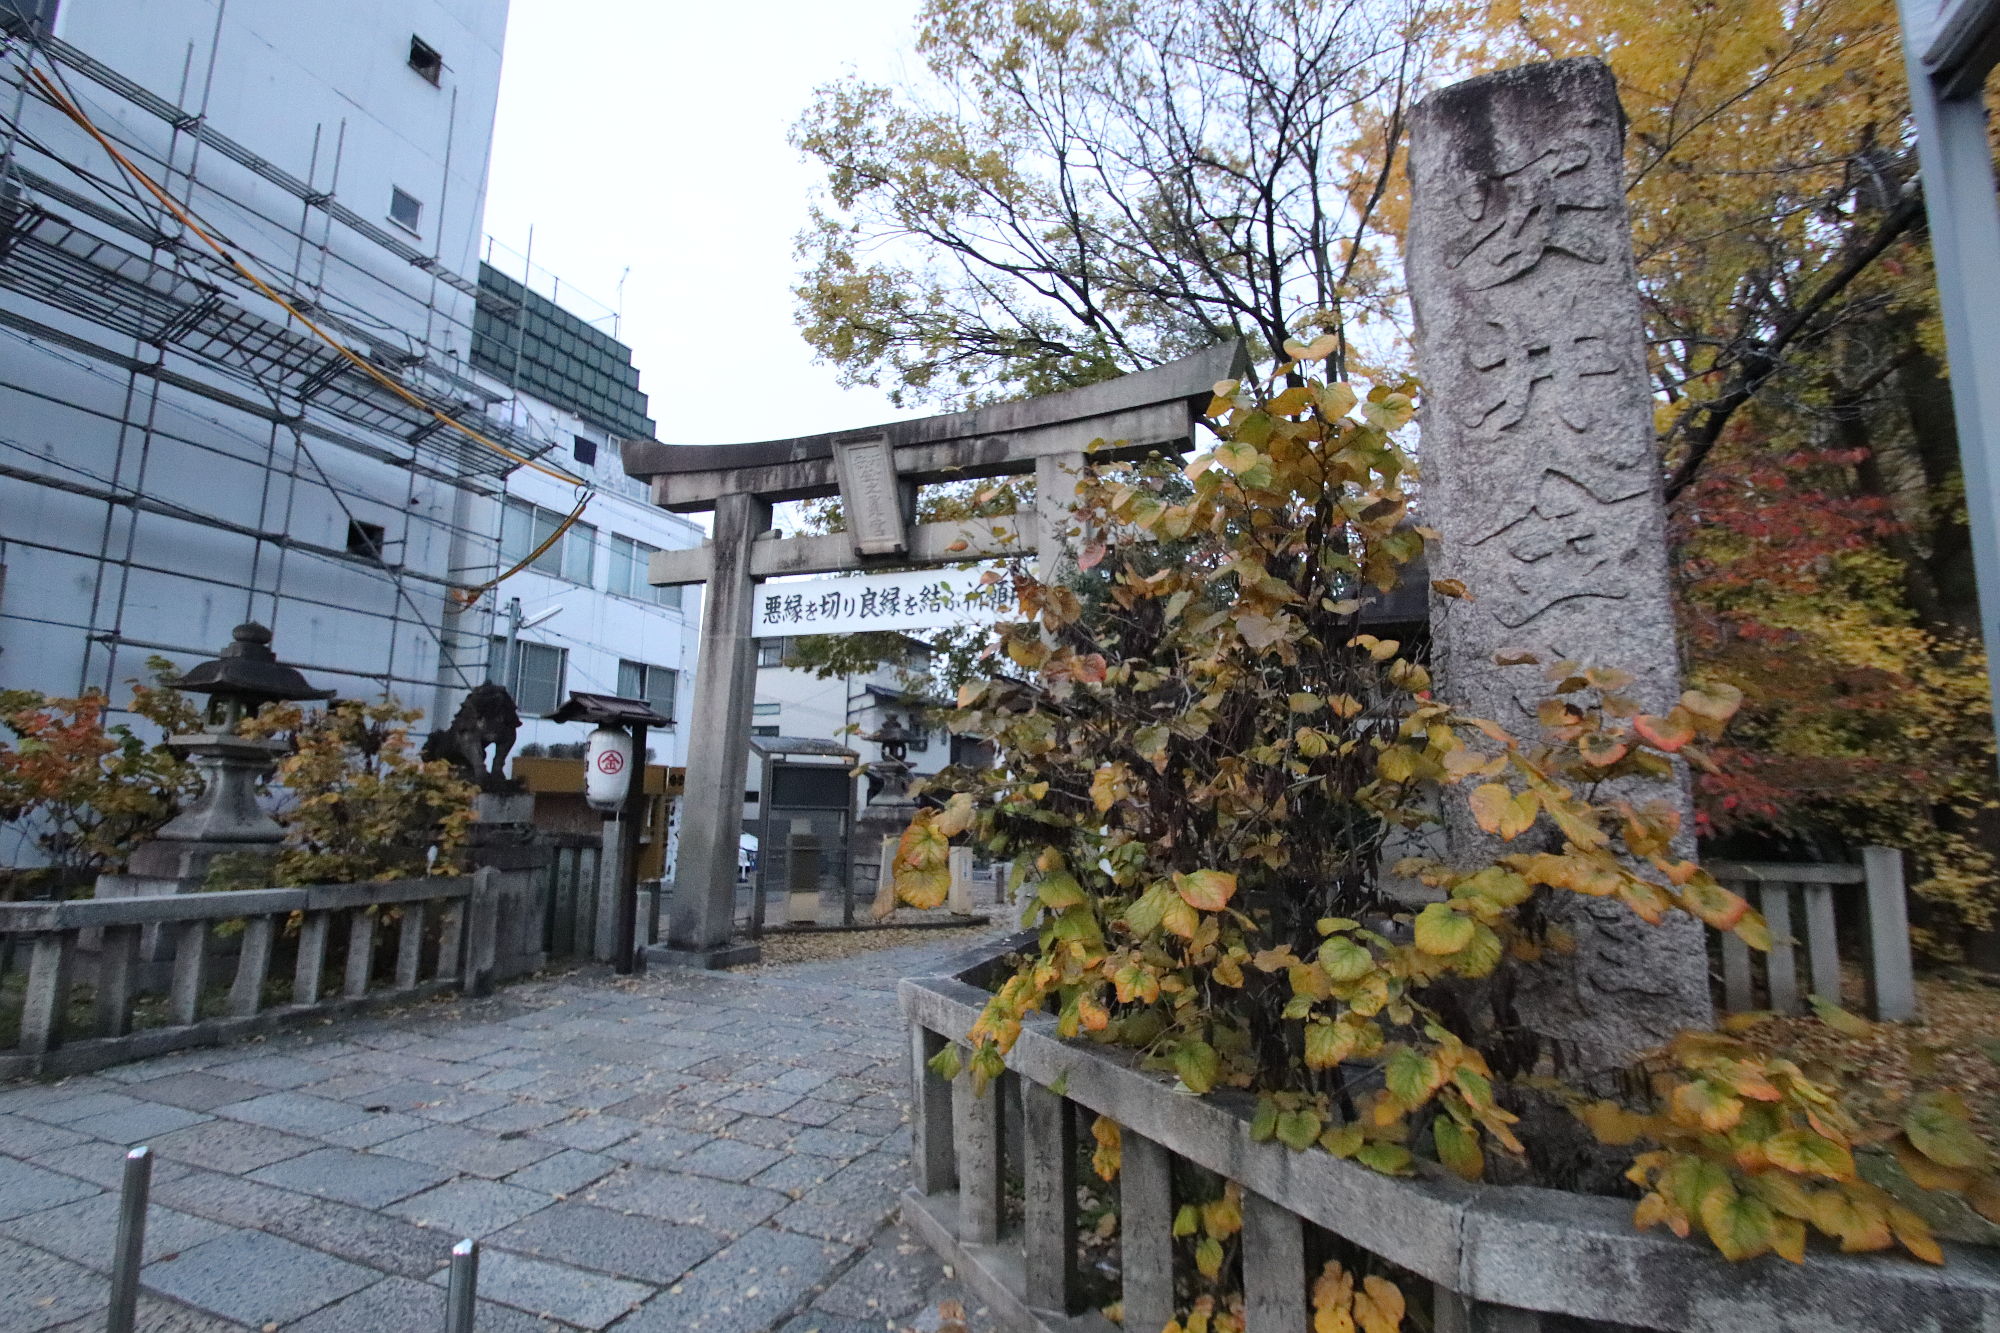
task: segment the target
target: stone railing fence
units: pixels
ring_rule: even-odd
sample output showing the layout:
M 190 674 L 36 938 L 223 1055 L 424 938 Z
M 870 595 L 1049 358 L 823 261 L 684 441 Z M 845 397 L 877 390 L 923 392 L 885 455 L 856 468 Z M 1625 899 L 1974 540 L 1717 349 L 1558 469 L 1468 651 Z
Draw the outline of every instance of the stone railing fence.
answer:
M 1878 1020 L 1905 1021 L 1917 1017 L 1917 1007 L 1901 850 L 1879 846 L 1862 848 L 1862 864 L 1707 862 L 1706 867 L 1715 878 L 1750 901 L 1771 927 L 1772 947 L 1759 968 L 1755 954 L 1732 933 L 1719 936 L 1723 1007 L 1732 1013 L 1767 1008 L 1782 1013 L 1802 1013 L 1806 994 L 1843 1004 L 1840 945 L 1843 932 L 1856 943 L 1863 958 L 1867 1013 Z M 1800 931 L 1811 979 L 1801 987 L 1799 960 Z
M 481 993 L 496 976 L 496 932 L 503 900 L 497 871 L 479 870 L 472 875 L 292 888 L 0 904 L 0 932 L 29 957 L 16 1032 L 9 1047 L 6 1019 L 0 1016 L 0 1076 L 75 1073 L 184 1047 L 213 1044 L 283 1025 L 300 1018 L 419 997 L 449 988 Z M 377 948 L 377 936 L 393 918 L 394 946 Z
M 1122 1166 L 1116 1184 L 1125 1333 L 1153 1333 L 1173 1318 L 1178 1256 L 1172 1236 L 1177 1159 L 1214 1172 L 1243 1187 L 1242 1274 L 1250 1333 L 1302 1333 L 1311 1328 L 1309 1285 L 1329 1250 L 1366 1254 L 1401 1285 L 1416 1317 L 1405 1326 L 1445 1333 L 1563 1333 L 1578 1329 L 1734 1333 L 1755 1329 L 1853 1333 L 1891 1328 L 1917 1333 L 2000 1328 L 2000 1261 L 1989 1251 L 1949 1244 L 1943 1269 L 1898 1257 L 1814 1253 L 1800 1266 L 1771 1257 L 1732 1265 L 1699 1242 L 1632 1228 L 1630 1202 L 1537 1188 L 1469 1185 L 1440 1172 L 1397 1180 L 1315 1149 L 1303 1153 L 1251 1139 L 1248 1098 L 1182 1096 L 1120 1051 L 1058 1038 L 1053 1016 L 1031 1016 L 1007 1060 L 1008 1073 L 979 1096 L 966 1076 L 948 1084 L 926 1068 L 926 1061 L 969 1030 L 987 999 L 990 957 L 950 975 L 904 980 L 899 995 L 912 1040 L 914 1184 L 904 1195 L 904 1218 L 948 1261 L 1007 1329 L 1107 1333 L 1115 1326 L 1088 1305 L 1079 1251 L 1078 1184 L 1091 1117 L 1104 1115 L 1122 1127 Z

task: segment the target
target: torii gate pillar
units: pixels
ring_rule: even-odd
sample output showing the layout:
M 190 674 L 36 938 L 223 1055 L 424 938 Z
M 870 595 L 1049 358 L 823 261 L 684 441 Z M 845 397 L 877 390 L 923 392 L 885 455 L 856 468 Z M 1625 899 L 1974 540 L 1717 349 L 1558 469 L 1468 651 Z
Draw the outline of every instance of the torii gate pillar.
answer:
M 651 951 L 648 961 L 713 968 L 755 961 L 760 953 L 754 942 L 731 946 L 748 751 L 754 705 L 756 646 L 751 636 L 755 582 L 750 573 L 751 543 L 771 526 L 772 504 L 753 495 L 738 493 L 719 497 L 714 508 L 711 572 L 706 584 L 692 713 L 688 721 L 688 774 L 666 948 Z

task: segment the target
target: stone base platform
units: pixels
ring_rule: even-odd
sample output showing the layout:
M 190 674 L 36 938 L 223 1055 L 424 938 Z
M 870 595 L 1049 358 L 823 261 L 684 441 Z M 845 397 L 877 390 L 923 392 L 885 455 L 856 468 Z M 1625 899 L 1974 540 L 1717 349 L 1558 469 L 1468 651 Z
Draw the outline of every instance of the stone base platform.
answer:
M 762 958 L 761 948 L 753 942 L 741 942 L 709 949 L 691 950 L 662 945 L 647 946 L 640 951 L 647 969 L 674 968 L 705 970 L 717 970 L 758 963 Z

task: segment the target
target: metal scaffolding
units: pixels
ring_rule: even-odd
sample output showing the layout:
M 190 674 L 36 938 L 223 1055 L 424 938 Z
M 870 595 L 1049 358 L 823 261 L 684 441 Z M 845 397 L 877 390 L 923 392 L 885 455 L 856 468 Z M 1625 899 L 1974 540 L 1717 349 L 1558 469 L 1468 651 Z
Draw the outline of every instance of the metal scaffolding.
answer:
M 407 371 L 415 367 L 368 359 L 426 406 L 416 406 L 375 381 L 316 337 L 245 309 L 240 296 L 218 283 L 190 277 L 84 229 L 40 203 L 0 199 L 0 286 L 157 348 L 172 348 L 238 381 L 297 404 L 298 414 L 320 412 L 348 425 L 404 441 L 411 449 L 403 464 L 422 454 L 447 474 L 503 476 L 516 464 L 446 428 L 437 416 L 461 420 L 519 455 L 535 456 L 550 446 L 523 438 L 484 414 L 489 401 L 442 397 Z
M 254 542 L 246 572 L 223 575 L 245 598 L 245 618 L 269 617 L 283 601 L 316 602 L 286 585 L 288 555 L 334 564 L 385 583 L 393 595 L 387 607 L 340 607 L 388 622 L 385 660 L 349 675 L 412 685 L 427 683 L 396 662 L 396 642 L 411 628 L 436 644 L 437 688 L 470 686 L 484 674 L 491 609 L 459 602 L 453 590 L 481 583 L 499 570 L 498 533 L 471 519 L 473 497 L 497 498 L 511 469 L 554 448 L 490 412 L 509 397 L 483 385 L 432 341 L 437 328 L 460 330 L 469 345 L 477 285 L 342 205 L 333 196 L 244 148 L 206 123 L 55 37 L 34 35 L 0 47 L 11 60 L 13 119 L 0 114 L 0 296 L 0 328 L 124 385 L 117 458 L 95 477 L 51 458 L 0 467 L 0 477 L 103 504 L 103 530 L 50 545 L 10 538 L 15 544 L 94 560 L 101 574 L 78 627 L 102 653 L 94 667 L 87 652 L 79 684 L 113 685 L 118 649 L 143 646 L 129 633 L 124 609 L 132 570 L 178 574 L 208 585 L 223 571 L 157 569 L 136 558 L 133 546 L 141 516 L 230 533 Z M 190 139 L 300 202 L 296 219 L 285 222 L 269 198 L 219 191 L 212 175 L 179 170 L 188 194 L 198 185 L 221 213 L 244 216 L 291 261 L 258 260 L 259 277 L 284 303 L 257 289 L 227 257 L 205 249 L 122 169 L 61 121 L 25 121 L 46 99 L 31 88 L 30 66 L 72 71 L 146 114 L 105 128 L 146 173 L 173 182 L 175 145 Z M 266 478 L 255 522 L 242 522 L 152 495 L 147 468 L 163 412 L 211 421 Z M 361 496 L 401 513 L 380 549 L 359 553 L 299 539 L 289 531 L 295 494 L 323 491 L 359 530 L 349 494 L 312 451 L 319 441 L 393 468 L 395 496 Z M 453 543 L 449 568 L 407 568 L 389 552 L 422 527 Z M 365 239 L 422 276 L 398 279 L 394 264 L 376 265 L 332 248 L 332 227 L 316 214 Z M 433 516 L 412 507 L 419 478 L 440 483 L 461 497 Z M 329 257 L 368 287 L 365 299 L 324 282 Z M 167 149 L 132 141 L 148 116 L 166 125 Z M 258 423 L 256 435 L 194 409 L 192 399 Z M 307 317 L 367 364 L 364 368 L 305 325 Z M 319 278 L 306 277 L 308 255 L 318 257 Z

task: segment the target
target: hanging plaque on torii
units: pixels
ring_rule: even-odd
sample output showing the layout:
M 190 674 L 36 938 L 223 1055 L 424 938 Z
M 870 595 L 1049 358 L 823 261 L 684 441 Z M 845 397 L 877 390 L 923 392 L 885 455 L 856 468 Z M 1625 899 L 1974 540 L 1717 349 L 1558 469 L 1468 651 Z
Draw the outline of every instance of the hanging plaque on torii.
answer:
M 706 584 L 697 671 L 689 723 L 687 779 L 667 944 L 648 951 L 658 963 L 718 967 L 755 959 L 755 945 L 732 946 L 737 855 L 754 698 L 756 649 L 753 634 L 758 580 L 779 576 L 947 566 L 981 559 L 1034 557 L 1046 576 L 1069 542 L 1075 486 L 1085 461 L 1185 453 L 1215 383 L 1247 371 L 1247 350 L 1233 342 L 1142 372 L 1063 393 L 853 431 L 736 445 L 686 446 L 633 438 L 622 445 L 625 472 L 649 483 L 654 504 L 678 513 L 713 511 L 712 537 L 699 548 L 655 552 L 648 577 L 655 586 Z M 967 521 L 916 523 L 916 493 L 922 484 L 1033 474 L 1036 501 L 1032 511 Z M 848 529 L 834 534 L 782 537 L 770 530 L 774 503 L 839 495 Z

